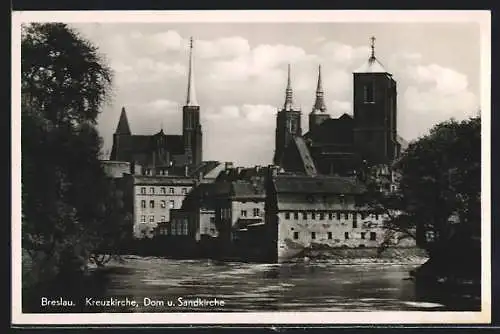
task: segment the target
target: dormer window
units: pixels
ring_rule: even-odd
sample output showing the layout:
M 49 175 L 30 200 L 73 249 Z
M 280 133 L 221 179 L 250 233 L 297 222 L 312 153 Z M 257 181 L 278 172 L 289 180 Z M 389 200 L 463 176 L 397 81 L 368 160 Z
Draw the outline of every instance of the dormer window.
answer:
M 374 84 L 372 83 L 366 83 L 364 86 L 364 103 L 375 103 L 374 96 Z

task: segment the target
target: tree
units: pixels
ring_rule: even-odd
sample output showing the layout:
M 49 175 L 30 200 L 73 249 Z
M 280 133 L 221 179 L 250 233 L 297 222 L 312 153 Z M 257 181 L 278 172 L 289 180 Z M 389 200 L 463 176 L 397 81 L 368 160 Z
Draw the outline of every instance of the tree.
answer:
M 112 73 L 94 46 L 65 24 L 50 24 L 23 25 L 21 46 L 22 94 L 21 118 L 22 124 L 22 247 L 31 256 L 32 268 L 39 268 L 36 274 L 42 276 L 81 270 L 102 240 L 101 228 L 109 213 L 107 209 L 109 185 L 98 158 L 102 142 L 95 127 L 97 115 L 111 92 Z
M 466 251 L 480 236 L 481 213 L 480 215 L 481 189 L 481 117 L 474 117 L 464 121 L 449 120 L 433 127 L 429 134 L 412 143 L 393 167 L 393 172 L 400 176 L 397 190 L 392 192 L 380 192 L 380 179 L 367 172 L 368 202 L 371 206 L 392 212 L 386 222 L 387 229 L 405 232 L 417 239 L 419 245 L 428 251 L 431 257 L 444 255 L 452 242 L 460 239 L 461 251 Z

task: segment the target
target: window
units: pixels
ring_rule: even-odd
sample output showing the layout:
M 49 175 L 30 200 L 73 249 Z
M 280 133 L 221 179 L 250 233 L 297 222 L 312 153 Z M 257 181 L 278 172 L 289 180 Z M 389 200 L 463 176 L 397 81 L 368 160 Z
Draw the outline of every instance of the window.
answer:
M 361 214 L 361 219 L 365 220 L 364 219 L 366 218 L 366 214 L 367 213 L 363 212 Z
M 154 222 L 154 215 L 150 215 L 149 218 L 149 222 L 152 223 Z
M 165 187 L 161 187 L 161 194 L 166 194 L 166 188 Z
M 349 218 L 349 213 L 344 213 L 344 219 L 348 220 Z
M 299 219 L 299 213 L 298 212 L 294 212 L 294 219 L 297 220 Z
M 337 212 L 336 215 L 336 219 L 339 220 L 341 219 L 341 215 L 340 212 Z
M 161 216 L 160 220 L 161 222 L 165 222 L 165 216 Z
M 155 188 L 154 187 L 150 187 L 150 193 L 153 194 L 155 193 Z
M 171 227 L 171 234 L 173 235 L 177 235 L 176 222 L 174 222 L 176 221 L 172 222 Z
M 313 212 L 312 211 L 311 218 L 313 220 L 317 219 L 316 218 L 316 214 Z
M 290 212 L 285 212 L 285 219 L 288 219 L 286 220 L 290 219 Z
M 346 204 L 346 200 L 344 196 L 345 195 L 341 195 L 339 199 L 339 201 L 341 205 L 345 205 Z
M 215 217 L 210 217 L 210 218 L 209 221 L 210 219 L 210 224 L 215 224 Z
M 320 213 L 319 215 L 319 219 L 322 220 L 326 219 L 325 218 L 325 214 L 324 213 Z
M 307 212 L 303 212 L 303 219 L 307 219 Z
M 247 211 L 245 210 L 241 210 L 241 215 L 242 217 L 246 217 L 247 215 Z
M 154 208 L 154 200 L 150 200 L 149 205 L 150 208 Z
M 357 226 L 357 222 L 355 219 L 353 222 L 353 226 L 352 224 L 353 228 L 357 228 L 358 224 Z
M 165 200 L 161 200 L 161 202 L 160 203 L 162 204 L 160 204 L 161 208 L 166 208 L 166 201 Z
M 311 237 L 312 239 L 316 239 L 316 232 L 311 232 Z
M 141 200 L 141 208 L 146 208 L 146 200 Z
M 374 87 L 373 83 L 368 83 L 364 85 L 364 102 L 367 103 L 374 103 Z
M 187 194 L 187 188 L 182 188 L 182 194 Z
M 377 212 L 375 215 L 375 220 L 378 220 L 379 219 L 379 215 Z
M 365 232 L 361 232 L 360 237 L 362 238 L 360 239 L 365 239 L 365 235 L 366 233 Z
M 370 232 L 370 240 L 374 241 L 375 239 L 376 241 L 376 232 Z
M 169 194 L 174 194 L 174 188 L 170 187 L 172 188 L 169 188 Z
M 169 208 L 172 209 L 175 207 L 175 201 L 174 200 L 170 200 L 169 203 Z
M 188 235 L 188 221 L 189 220 L 185 219 L 181 222 L 181 234 L 184 235 Z
M 260 212 L 259 208 L 254 208 L 253 211 L 253 215 L 254 217 L 258 217 L 260 213 Z
M 146 194 L 146 187 L 141 187 L 141 194 Z
M 146 222 L 146 217 L 147 216 L 143 215 L 141 217 L 141 222 Z
M 329 219 L 328 217 L 329 220 L 333 220 L 333 213 L 331 212 L 330 211 L 328 215 Z
M 294 232 L 293 237 L 295 238 L 293 239 L 298 239 L 299 237 L 299 232 Z
M 349 239 L 349 232 L 345 232 L 344 235 L 344 236 L 346 240 Z
M 332 238 L 332 232 L 328 232 L 328 239 L 331 240 Z

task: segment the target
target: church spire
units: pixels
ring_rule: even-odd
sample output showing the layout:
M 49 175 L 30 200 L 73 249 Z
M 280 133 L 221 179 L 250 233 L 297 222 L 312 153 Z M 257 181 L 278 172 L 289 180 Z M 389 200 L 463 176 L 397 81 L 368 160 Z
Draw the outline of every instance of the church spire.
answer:
M 286 91 L 286 95 L 285 100 L 284 109 L 288 111 L 293 110 L 293 92 L 291 84 L 291 67 L 289 63 L 288 65 L 287 84 Z
M 318 111 L 325 112 L 326 110 L 326 106 L 324 100 L 324 93 L 322 85 L 321 66 L 322 65 L 319 65 L 318 70 L 318 78 L 316 94 L 316 98 L 313 111 Z
M 376 60 L 375 53 L 375 41 L 376 39 L 373 35 L 370 39 L 371 43 L 370 48 L 371 46 L 371 55 L 369 59 L 370 62 L 374 62 Z
M 127 117 L 125 109 L 125 107 L 122 107 L 122 108 L 118 124 L 116 129 L 115 134 L 124 135 L 131 135 L 131 133 Z
M 187 106 L 198 106 L 198 104 L 196 98 L 195 88 L 194 81 L 194 76 L 193 55 L 193 39 L 191 36 L 190 41 L 190 49 L 189 60 L 188 81 L 186 105 Z

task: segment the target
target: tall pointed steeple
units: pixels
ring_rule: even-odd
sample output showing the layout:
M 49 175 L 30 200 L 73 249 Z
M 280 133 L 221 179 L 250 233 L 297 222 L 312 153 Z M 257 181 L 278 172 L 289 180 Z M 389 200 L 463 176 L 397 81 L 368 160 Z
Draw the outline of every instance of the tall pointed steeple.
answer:
M 290 111 L 293 110 L 293 92 L 291 84 L 291 67 L 289 63 L 288 66 L 287 83 L 285 101 L 284 108 L 286 111 Z
M 326 110 L 326 106 L 324 100 L 324 93 L 322 85 L 321 66 L 322 65 L 319 65 L 318 70 L 318 79 L 316 93 L 316 98 L 315 103 L 313 108 L 313 112 L 325 112 Z
M 187 106 L 198 106 L 197 99 L 196 101 L 196 96 L 194 78 L 194 74 L 193 47 L 193 39 L 191 36 L 190 41 L 190 49 L 189 60 L 188 81 L 186 105 Z
M 131 135 L 131 133 L 127 117 L 125 109 L 125 107 L 122 107 L 122 108 L 118 124 L 116 129 L 115 134 L 124 135 Z

